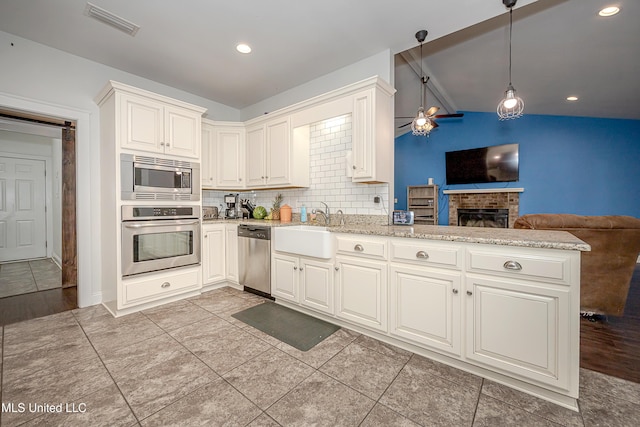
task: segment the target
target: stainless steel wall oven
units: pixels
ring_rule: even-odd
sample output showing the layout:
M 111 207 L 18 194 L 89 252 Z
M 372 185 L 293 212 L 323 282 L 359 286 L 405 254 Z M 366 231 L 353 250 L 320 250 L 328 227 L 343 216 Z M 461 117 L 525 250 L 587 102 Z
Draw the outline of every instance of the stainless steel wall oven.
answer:
M 191 265 L 197 265 L 201 263 L 200 226 L 200 206 L 171 206 L 161 207 L 131 206 L 122 206 L 122 277 Z
M 173 200 L 196 201 L 200 199 L 200 167 L 199 163 L 123 153 L 120 158 L 121 168 L 121 200 Z

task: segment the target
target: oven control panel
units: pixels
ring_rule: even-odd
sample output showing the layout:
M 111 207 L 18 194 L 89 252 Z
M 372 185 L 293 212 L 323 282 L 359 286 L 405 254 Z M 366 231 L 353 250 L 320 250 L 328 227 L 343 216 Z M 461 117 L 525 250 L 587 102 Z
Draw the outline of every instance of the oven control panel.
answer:
M 126 205 L 122 207 L 122 220 L 125 221 L 132 220 L 155 219 L 169 219 L 192 218 L 198 218 L 200 215 L 200 206 L 136 206 Z

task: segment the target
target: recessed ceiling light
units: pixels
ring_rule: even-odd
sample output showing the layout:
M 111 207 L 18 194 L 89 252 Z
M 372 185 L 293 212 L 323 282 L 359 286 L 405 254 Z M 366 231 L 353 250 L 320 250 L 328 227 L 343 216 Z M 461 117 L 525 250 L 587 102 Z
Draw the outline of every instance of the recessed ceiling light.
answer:
M 251 48 L 249 45 L 241 43 L 236 46 L 236 50 L 241 53 L 250 53 L 252 49 Z
M 565 99 L 568 101 L 572 101 L 571 102 L 577 101 L 579 98 L 576 96 L 569 96 Z
M 599 16 L 606 17 L 612 16 L 615 15 L 620 12 L 620 8 L 615 6 L 608 6 L 610 7 L 606 7 L 599 11 Z

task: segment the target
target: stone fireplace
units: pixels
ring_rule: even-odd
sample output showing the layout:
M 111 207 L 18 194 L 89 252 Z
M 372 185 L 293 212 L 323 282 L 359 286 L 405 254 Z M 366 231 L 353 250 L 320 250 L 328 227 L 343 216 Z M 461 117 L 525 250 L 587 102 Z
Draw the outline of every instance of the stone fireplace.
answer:
M 498 224 L 503 227 L 506 220 L 506 228 L 512 228 L 515 221 L 519 215 L 519 194 L 525 190 L 521 188 L 501 188 L 499 189 L 479 189 L 457 190 L 446 190 L 442 192 L 448 195 L 449 199 L 449 225 L 459 225 L 459 210 L 471 209 L 474 210 L 486 211 L 485 214 L 489 211 L 504 210 L 508 211 L 507 219 L 499 220 Z M 472 222 L 468 225 L 477 226 L 485 226 L 484 221 L 474 221 L 472 217 Z

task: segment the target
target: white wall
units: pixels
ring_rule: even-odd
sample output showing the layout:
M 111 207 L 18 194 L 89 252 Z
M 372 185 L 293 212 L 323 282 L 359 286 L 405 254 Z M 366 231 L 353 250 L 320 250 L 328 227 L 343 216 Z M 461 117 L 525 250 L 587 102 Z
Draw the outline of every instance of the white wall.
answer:
M 262 115 L 267 112 L 271 112 L 325 93 L 371 77 L 377 75 L 393 86 L 393 56 L 390 50 L 385 50 L 377 54 L 299 86 L 252 105 L 241 110 L 241 121 L 245 121 Z

